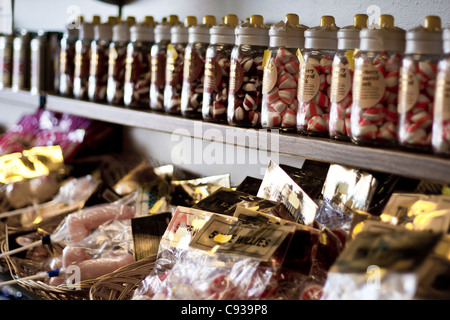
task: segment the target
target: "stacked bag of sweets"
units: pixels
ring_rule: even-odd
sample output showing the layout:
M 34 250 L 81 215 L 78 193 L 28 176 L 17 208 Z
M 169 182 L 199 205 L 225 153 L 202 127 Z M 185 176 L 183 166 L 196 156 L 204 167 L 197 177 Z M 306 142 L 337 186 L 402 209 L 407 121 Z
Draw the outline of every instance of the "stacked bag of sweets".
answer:
M 150 91 L 151 69 L 151 57 L 150 59 L 151 48 L 154 43 L 154 22 L 153 17 L 147 15 L 142 23 L 134 25 L 130 28 L 130 42 L 127 48 L 126 68 L 125 73 L 124 102 L 125 107 L 147 109 L 149 108 Z
M 337 48 L 337 32 L 339 29 L 335 24 L 334 16 L 323 16 L 319 26 L 307 29 L 304 33 L 305 39 L 305 49 L 300 57 L 301 61 L 300 66 L 300 73 L 298 83 L 298 99 L 297 128 L 300 134 L 307 135 L 328 136 L 328 127 L 330 108 L 330 89 L 332 74 L 332 64 Z
M 184 117 L 191 118 L 202 118 L 202 109 L 204 86 L 204 77 L 206 52 L 210 42 L 210 28 L 216 24 L 216 17 L 207 14 L 203 19 L 203 24 L 200 24 L 189 27 L 188 31 L 189 35 L 189 40 L 185 51 L 183 71 L 183 81 L 181 97 L 181 113 Z
M 354 62 L 353 57 L 355 49 L 359 48 L 360 40 L 359 34 L 361 29 L 367 27 L 368 16 L 363 14 L 358 14 L 354 16 L 354 21 L 353 25 L 341 28 L 337 34 L 338 42 L 336 55 L 333 60 L 332 71 L 330 102 L 329 133 L 330 137 L 334 139 L 345 140 L 350 140 L 350 118 L 353 95 L 352 89 L 354 73 Z
M 167 55 L 167 47 L 171 40 L 171 28 L 179 23 L 177 15 L 170 15 L 167 21 L 164 21 L 157 25 L 154 30 L 155 36 L 155 43 L 151 49 L 151 72 L 150 95 L 150 109 L 157 111 L 164 111 L 164 103 L 165 79 Z
M 181 96 L 183 84 L 183 75 L 185 51 L 189 40 L 189 35 L 188 31 L 190 27 L 197 24 L 197 19 L 193 16 L 186 16 L 184 24 L 177 24 L 171 27 L 171 40 L 167 47 L 167 56 L 165 80 L 164 99 L 164 107 L 167 114 L 181 114 Z
M 264 24 L 264 20 L 262 16 L 258 15 L 252 15 L 248 20 L 237 26 L 235 30 L 236 42 L 231 54 L 230 63 L 230 79 L 228 95 L 227 117 L 229 125 L 243 127 L 260 127 L 260 120 L 262 93 L 262 81 L 264 70 L 262 65 L 264 52 L 269 46 L 268 26 Z
M 405 48 L 405 31 L 394 26 L 394 18 L 389 15 L 380 15 L 380 29 L 363 29 L 360 33 L 360 52 L 355 58 L 355 71 L 353 87 L 353 103 L 351 111 L 351 135 L 352 141 L 358 144 L 393 146 L 397 145 L 397 137 L 398 115 L 397 109 L 401 61 Z
M 82 16 L 78 16 L 75 21 L 67 25 L 63 36 L 61 40 L 60 49 L 60 64 L 59 77 L 60 75 L 59 84 L 59 94 L 63 96 L 69 97 L 73 97 L 73 92 L 75 65 L 75 44 L 79 36 L 79 25 L 84 22 L 84 18 Z
M 298 105 L 297 94 L 299 66 L 299 62 L 297 56 L 297 50 L 302 50 L 304 47 L 304 31 L 307 27 L 299 24 L 299 19 L 297 14 L 287 14 L 285 20 L 271 26 L 269 32 L 270 41 L 268 50 L 265 53 L 265 58 L 263 62 L 264 70 L 262 92 L 261 121 L 261 126 L 268 129 L 279 128 L 286 130 L 296 131 L 296 121 Z
M 6 88 L 10 88 L 12 86 L 12 82 L 13 50 L 13 43 L 14 35 L 7 35 L 5 34 L 0 36 L 0 89 Z
M 127 50 L 128 43 L 130 42 L 130 27 L 135 24 L 135 17 L 128 17 L 126 21 L 122 21 L 113 26 L 113 37 L 109 47 L 108 68 L 107 93 L 107 101 L 109 104 L 120 105 L 124 105 L 125 68 L 126 64 Z
M 108 66 L 109 62 L 109 49 L 113 36 L 112 28 L 117 19 L 113 17 L 108 17 L 108 21 L 104 23 L 94 25 L 94 39 L 91 44 L 91 57 L 90 66 L 89 83 L 88 96 L 90 101 L 106 103 L 107 99 Z
M 438 65 L 434 106 L 434 110 L 432 134 L 432 143 L 433 151 L 437 154 L 447 156 L 450 154 L 450 78 L 450 28 L 443 31 L 444 50 L 445 56 L 440 61 Z
M 450 199 L 448 195 L 428 195 L 416 193 L 393 193 L 378 220 L 362 220 L 355 224 L 352 231 L 351 240 L 328 273 L 327 281 L 324 288 L 323 299 L 368 299 L 375 300 L 424 299 L 428 300 L 445 299 L 450 298 L 450 291 L 446 281 L 450 270 L 449 251 L 448 253 L 450 217 L 449 207 Z
M 436 16 L 426 16 L 423 25 L 407 32 L 406 37 L 406 52 L 402 62 L 402 66 L 400 78 L 399 99 L 398 112 L 399 110 L 399 126 L 398 131 L 399 145 L 404 148 L 413 150 L 431 152 L 431 147 L 433 120 L 433 107 L 434 103 L 437 71 L 437 65 L 442 56 L 443 52 L 441 22 L 440 18 Z
M 89 82 L 91 55 L 91 44 L 94 39 L 94 26 L 101 23 L 99 16 L 93 16 L 92 23 L 84 22 L 82 23 L 79 30 L 79 36 L 75 44 L 74 75 L 73 94 L 75 98 L 83 100 L 88 100 Z
M 235 42 L 235 28 L 238 23 L 238 16 L 229 14 L 223 18 L 223 22 L 215 26 L 211 26 L 210 33 L 211 37 L 209 45 L 206 52 L 204 89 L 203 93 L 202 112 L 203 120 L 207 121 L 227 123 L 227 114 L 228 94 L 230 70 L 230 58 Z

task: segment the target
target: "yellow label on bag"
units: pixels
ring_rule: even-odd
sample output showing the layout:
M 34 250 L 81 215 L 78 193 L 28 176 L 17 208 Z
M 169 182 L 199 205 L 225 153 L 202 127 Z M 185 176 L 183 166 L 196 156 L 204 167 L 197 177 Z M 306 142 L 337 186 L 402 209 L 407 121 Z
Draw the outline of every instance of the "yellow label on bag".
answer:
M 26 151 L 5 155 L 0 158 L 0 183 L 6 184 L 20 181 L 26 179 L 30 179 L 47 175 L 64 167 L 64 161 L 62 151 L 59 146 L 52 146 L 50 147 L 36 147 Z

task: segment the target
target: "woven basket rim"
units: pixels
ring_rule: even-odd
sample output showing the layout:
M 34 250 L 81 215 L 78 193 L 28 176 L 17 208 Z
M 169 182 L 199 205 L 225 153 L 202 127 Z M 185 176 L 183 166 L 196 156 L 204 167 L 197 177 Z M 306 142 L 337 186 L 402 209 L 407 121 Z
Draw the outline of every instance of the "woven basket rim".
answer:
M 113 272 L 102 276 L 98 278 L 96 283 L 91 286 L 89 295 L 91 300 L 127 300 L 138 286 L 141 281 L 150 274 L 156 262 L 157 254 L 153 254 L 134 263 L 120 268 Z
M 18 284 L 22 287 L 44 299 L 57 300 L 90 300 L 90 289 L 98 282 L 102 280 L 107 279 L 110 274 L 115 273 L 125 272 L 130 269 L 141 266 L 146 260 L 142 259 L 142 260 L 129 264 L 118 269 L 111 273 L 92 279 L 80 281 L 75 288 L 68 287 L 66 284 L 61 284 L 57 286 L 52 286 L 40 280 L 30 280 L 18 281 Z M 18 279 L 19 268 L 15 261 L 10 256 L 6 256 L 5 259 L 9 268 L 10 273 L 13 279 Z M 2 240 L 0 244 L 1 253 L 6 251 L 6 241 Z

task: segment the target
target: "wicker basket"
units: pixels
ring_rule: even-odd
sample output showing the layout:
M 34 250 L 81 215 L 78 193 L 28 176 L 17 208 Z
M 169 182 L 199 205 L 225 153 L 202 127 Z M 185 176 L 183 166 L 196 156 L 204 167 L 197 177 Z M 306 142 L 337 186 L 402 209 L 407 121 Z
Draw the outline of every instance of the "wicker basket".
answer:
M 42 281 L 28 280 L 18 282 L 19 285 L 34 294 L 45 300 L 88 300 L 92 297 L 96 300 L 125 300 L 131 298 L 134 289 L 139 283 L 144 278 L 148 275 L 153 268 L 156 259 L 156 255 L 154 255 L 118 269 L 113 272 L 94 279 L 85 280 L 80 282 L 75 289 L 64 284 L 54 287 Z M 32 275 L 38 270 L 32 270 L 31 260 L 21 259 L 8 256 L 4 258 L 9 268 L 11 276 L 15 279 Z M 2 252 L 7 252 L 6 241 L 3 240 L 0 244 Z M 55 248 L 58 250 L 63 248 Z
M 30 280 L 18 281 L 19 285 L 34 294 L 45 300 L 85 300 L 89 299 L 89 290 L 96 281 L 96 279 L 81 281 L 77 289 L 70 288 L 65 285 L 61 285 L 56 287 L 41 281 Z M 25 259 L 19 259 L 12 256 L 6 256 L 5 259 L 11 275 L 13 279 L 30 276 L 39 270 L 33 270 L 32 261 Z M 7 252 L 6 241 L 2 241 L 1 246 L 1 252 Z M 62 250 L 62 248 L 56 248 L 57 251 Z
M 96 283 L 90 288 L 90 300 L 130 300 L 134 293 L 134 291 L 142 280 L 149 275 L 155 266 L 156 258 L 156 254 L 155 254 L 129 265 L 123 267 L 113 272 L 98 278 Z

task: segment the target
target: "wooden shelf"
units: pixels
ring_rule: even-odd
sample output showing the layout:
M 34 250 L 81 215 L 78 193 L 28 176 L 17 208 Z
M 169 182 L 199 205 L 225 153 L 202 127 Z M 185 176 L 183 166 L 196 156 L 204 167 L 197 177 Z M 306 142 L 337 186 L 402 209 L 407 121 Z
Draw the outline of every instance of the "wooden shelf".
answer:
M 37 109 L 43 102 L 43 97 L 39 95 L 33 94 L 29 91 L 17 90 L 19 91 L 14 91 L 10 88 L 4 88 L 0 90 L 0 98 L 2 103 L 11 105 L 12 106 L 16 106 L 33 109 Z
M 146 110 L 137 110 L 114 106 L 49 95 L 47 96 L 46 109 L 57 112 L 66 113 L 112 123 L 187 136 L 208 141 L 217 141 L 249 148 L 258 148 L 242 137 L 256 135 L 260 138 L 268 139 L 262 141 L 278 141 L 278 147 L 260 148 L 285 155 L 298 157 L 388 173 L 414 178 L 432 180 L 450 184 L 450 159 L 444 159 L 434 155 L 420 154 L 411 152 L 359 146 L 349 142 L 341 142 L 326 138 L 304 137 L 297 134 L 291 134 L 279 133 L 274 131 L 239 128 L 223 124 L 210 123 Z M 217 135 L 208 137 L 205 133 L 212 129 L 216 130 Z M 227 135 L 235 139 L 226 139 Z
M 416 153 L 405 151 L 358 146 L 350 142 L 343 142 L 325 138 L 306 137 L 295 134 L 280 133 L 274 130 L 240 128 L 222 124 L 212 123 L 170 115 L 149 110 L 138 110 L 104 104 L 95 103 L 52 95 L 45 96 L 47 110 L 54 111 L 121 125 L 186 136 L 207 141 L 214 141 L 248 148 L 264 150 L 270 152 L 278 152 L 283 155 L 304 158 L 399 175 L 407 177 L 432 180 L 445 183 L 450 183 L 450 159 L 446 159 L 433 155 Z M 14 92 L 10 89 L 1 89 L 0 94 L 0 102 L 36 109 L 44 98 L 24 91 Z M 261 141 L 268 141 L 268 147 L 254 145 L 252 138 L 256 136 Z

